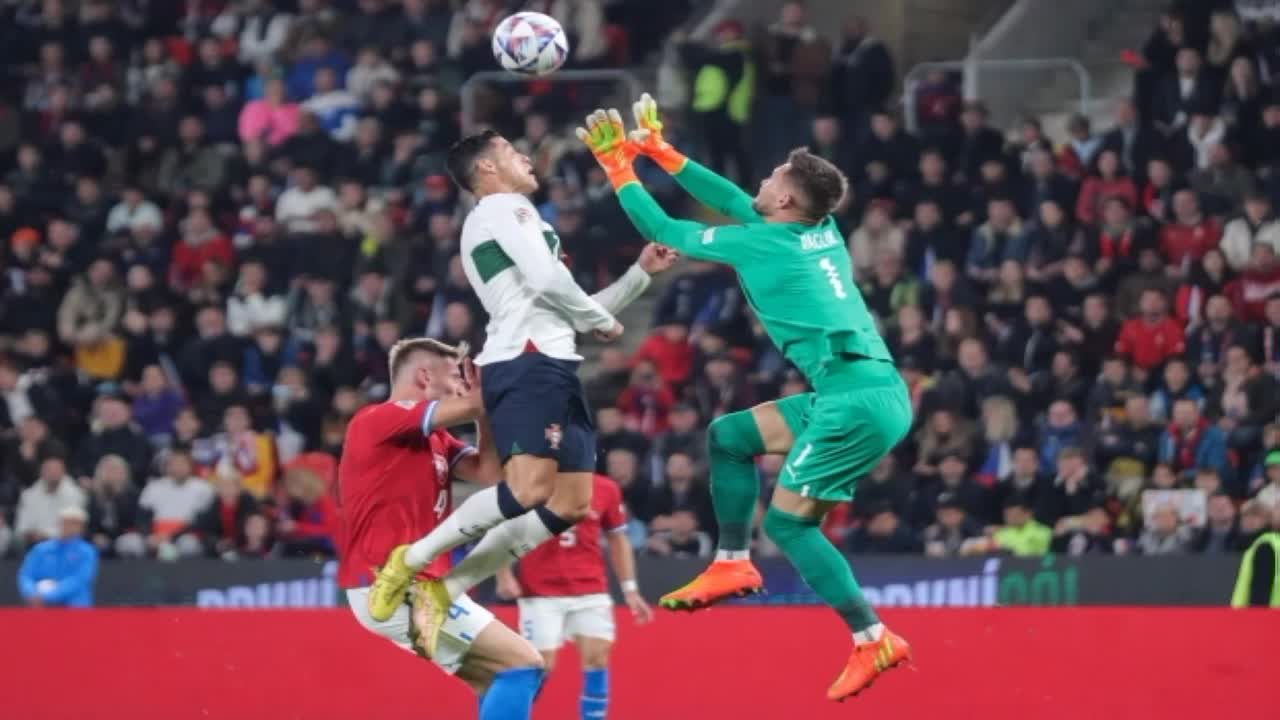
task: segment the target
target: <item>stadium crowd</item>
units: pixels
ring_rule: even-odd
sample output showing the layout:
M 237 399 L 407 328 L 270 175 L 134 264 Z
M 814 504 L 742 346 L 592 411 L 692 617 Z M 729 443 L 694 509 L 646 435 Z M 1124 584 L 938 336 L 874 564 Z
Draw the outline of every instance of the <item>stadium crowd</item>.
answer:
M 87 509 L 87 537 L 107 557 L 331 555 L 337 512 L 330 488 L 348 417 L 386 395 L 386 349 L 406 333 L 480 346 L 486 321 L 456 257 L 465 203 L 444 173 L 443 154 L 460 133 L 460 83 L 493 67 L 488 32 L 509 9 L 499 0 L 41 1 L 0 3 L 4 83 L 0 101 L 0 237 L 6 237 L 0 339 L 0 555 L 56 534 L 69 506 Z M 671 139 L 749 187 L 793 146 L 806 145 L 844 168 L 853 186 L 842 216 L 860 287 L 881 322 L 917 405 L 917 427 L 825 527 L 849 552 L 979 554 L 1236 552 L 1280 517 L 1280 230 L 1272 208 L 1280 201 L 1280 34 L 1195 1 L 1168 14 L 1140 55 L 1135 93 L 1104 132 L 1078 117 L 1057 144 L 1029 117 L 1008 133 L 989 126 L 981 103 L 963 103 L 953 78 L 934 77 L 919 87 L 919 132 L 909 135 L 889 105 L 896 81 L 893 59 L 861 19 L 851 19 L 832 45 L 793 1 L 764 29 L 725 19 L 697 41 L 677 31 L 685 12 L 656 17 L 642 0 L 546 0 L 527 4 L 564 22 L 577 68 L 621 67 L 656 59 Z M 623 486 L 635 543 L 654 555 L 708 555 L 716 535 L 706 480 L 705 425 L 722 413 L 807 389 L 755 323 L 730 271 L 687 260 L 659 299 L 652 327 L 634 354 L 604 347 L 586 386 L 600 432 L 599 469 Z M 581 285 L 594 290 L 627 268 L 642 243 L 620 212 L 607 180 L 566 129 L 610 89 L 585 82 L 478 88 L 474 118 L 515 138 L 545 182 L 535 201 L 560 235 Z M 701 214 L 659 170 L 646 165 L 640 175 L 675 212 Z M 780 471 L 780 458 L 760 458 L 760 478 L 767 487 Z

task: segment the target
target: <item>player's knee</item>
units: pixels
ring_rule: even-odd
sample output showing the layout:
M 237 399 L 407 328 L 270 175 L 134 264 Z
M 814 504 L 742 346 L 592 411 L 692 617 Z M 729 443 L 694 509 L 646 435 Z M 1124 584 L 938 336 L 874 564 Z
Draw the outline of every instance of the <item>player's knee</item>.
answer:
M 529 456 L 512 457 L 505 468 L 506 482 L 512 494 L 523 507 L 528 508 L 545 503 L 549 500 L 555 487 L 556 467 L 553 461 Z
M 512 494 L 522 507 L 529 508 L 545 503 L 550 499 L 552 488 L 550 482 L 544 485 L 535 482 L 517 483 L 509 483 Z
M 766 512 L 762 525 L 763 530 L 767 537 L 776 543 L 780 543 L 792 537 L 797 531 L 797 524 L 794 519 L 770 506 Z
M 582 669 L 585 671 L 600 670 L 607 669 L 611 644 L 607 643 L 598 643 L 588 647 L 580 647 Z
M 720 416 L 710 423 L 707 433 L 709 453 L 732 459 L 750 459 L 763 452 L 764 448 L 759 431 L 756 427 L 754 419 L 750 411 L 741 411 Z
M 547 661 L 543 654 L 536 649 L 529 643 L 523 643 L 520 647 L 518 651 L 514 652 L 509 660 L 505 669 L 532 668 L 544 671 L 549 669 Z

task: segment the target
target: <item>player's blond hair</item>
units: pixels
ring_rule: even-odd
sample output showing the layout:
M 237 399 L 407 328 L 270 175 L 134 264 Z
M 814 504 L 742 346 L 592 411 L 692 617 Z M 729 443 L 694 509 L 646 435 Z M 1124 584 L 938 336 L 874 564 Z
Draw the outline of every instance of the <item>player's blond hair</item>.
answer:
M 455 346 L 427 337 L 401 339 L 392 345 L 389 351 L 389 378 L 393 383 L 402 369 L 407 365 L 410 358 L 419 353 L 426 353 L 458 361 L 467 356 L 470 348 L 466 342 L 462 342 Z

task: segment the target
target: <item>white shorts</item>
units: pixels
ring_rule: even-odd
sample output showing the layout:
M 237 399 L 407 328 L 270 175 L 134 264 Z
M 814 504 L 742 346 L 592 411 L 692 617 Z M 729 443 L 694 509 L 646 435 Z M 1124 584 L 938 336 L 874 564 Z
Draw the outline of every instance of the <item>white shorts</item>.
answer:
M 522 635 L 539 651 L 558 650 L 567 638 L 588 637 L 614 641 L 615 629 L 612 598 L 606 593 L 578 596 L 544 597 L 522 598 L 518 600 L 520 630 Z
M 455 674 L 461 666 L 474 640 L 495 618 L 491 612 L 464 594 L 455 600 L 441 629 L 436 652 L 433 662 L 448 674 Z M 406 604 L 399 607 L 387 622 L 378 622 L 369 615 L 368 606 L 369 587 L 348 589 L 346 593 L 351 610 L 360 624 L 368 630 L 389 640 L 408 651 L 414 652 L 409 632 L 410 626 L 411 607 Z

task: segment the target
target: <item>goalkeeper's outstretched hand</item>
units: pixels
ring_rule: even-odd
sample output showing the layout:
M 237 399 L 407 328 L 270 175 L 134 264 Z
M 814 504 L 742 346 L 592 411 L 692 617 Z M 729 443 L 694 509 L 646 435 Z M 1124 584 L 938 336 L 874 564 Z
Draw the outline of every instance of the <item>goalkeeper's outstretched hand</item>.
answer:
M 644 93 L 632 106 L 637 128 L 630 133 L 629 139 L 639 152 L 651 158 L 670 175 L 680 171 L 685 165 L 687 158 L 666 141 L 662 134 L 663 124 L 659 118 L 657 104 L 649 93 Z
M 613 187 L 617 189 L 628 183 L 637 181 L 632 163 L 640 148 L 627 141 L 624 125 L 620 113 L 615 109 L 606 110 L 598 109 L 586 117 L 585 126 L 576 129 L 576 135 L 590 150 L 597 161 L 605 171 Z

